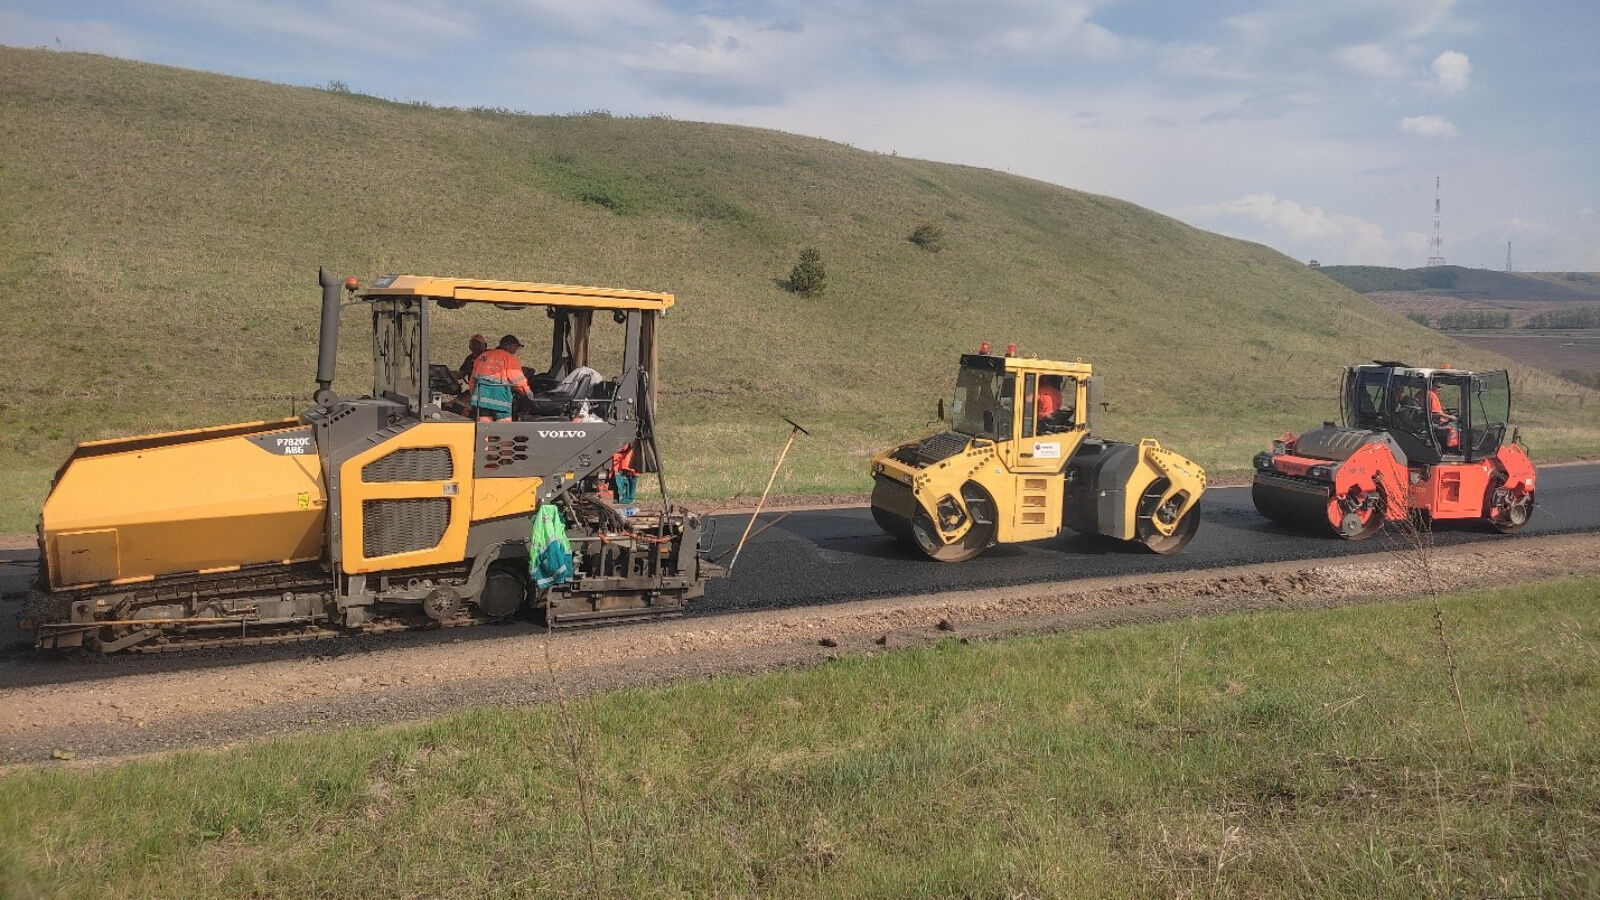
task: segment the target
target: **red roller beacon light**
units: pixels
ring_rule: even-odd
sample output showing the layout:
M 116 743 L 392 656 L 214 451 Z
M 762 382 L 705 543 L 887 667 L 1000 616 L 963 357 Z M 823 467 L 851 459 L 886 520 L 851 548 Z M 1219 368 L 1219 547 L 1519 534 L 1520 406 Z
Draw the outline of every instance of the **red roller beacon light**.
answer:
M 1480 520 L 1506 534 L 1520 530 L 1531 517 L 1535 503 L 1536 471 L 1509 420 L 1511 393 L 1507 371 L 1472 372 L 1448 368 L 1423 368 L 1383 361 L 1346 368 L 1341 393 L 1342 425 L 1329 422 L 1299 435 L 1286 434 L 1255 458 L 1252 498 L 1259 512 L 1277 522 L 1357 540 L 1371 536 L 1385 525 L 1419 511 L 1433 520 Z

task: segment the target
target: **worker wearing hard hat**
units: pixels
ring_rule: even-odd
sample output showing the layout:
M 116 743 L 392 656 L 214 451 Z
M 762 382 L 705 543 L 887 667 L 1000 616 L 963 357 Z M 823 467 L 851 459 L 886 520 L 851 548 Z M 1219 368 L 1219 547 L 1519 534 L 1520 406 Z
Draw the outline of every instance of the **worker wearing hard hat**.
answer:
M 475 359 L 469 381 L 473 407 L 477 410 L 479 421 L 503 421 L 512 419 L 514 393 L 531 396 L 531 389 L 516 353 L 523 346 L 514 335 L 507 334 L 501 338 L 496 348 L 483 351 Z

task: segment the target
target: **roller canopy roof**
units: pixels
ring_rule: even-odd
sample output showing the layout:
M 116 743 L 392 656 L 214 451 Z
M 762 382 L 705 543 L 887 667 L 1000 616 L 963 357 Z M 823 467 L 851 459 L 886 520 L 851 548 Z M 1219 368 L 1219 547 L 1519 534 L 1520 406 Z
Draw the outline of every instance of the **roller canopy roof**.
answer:
M 383 275 L 358 288 L 357 296 L 364 298 L 403 296 L 426 297 L 442 301 L 446 306 L 474 302 L 514 306 L 544 306 L 592 309 L 649 310 L 664 312 L 674 304 L 674 296 L 669 293 L 597 287 L 505 281 L 465 279 L 410 275 Z
M 1490 374 L 1505 370 L 1472 370 L 1460 369 L 1449 366 L 1436 367 L 1414 366 L 1399 362 L 1380 361 L 1372 364 L 1355 365 L 1349 368 L 1359 370 L 1374 371 L 1391 368 L 1395 374 L 1425 377 L 1433 375 L 1445 375 L 1458 376 Z

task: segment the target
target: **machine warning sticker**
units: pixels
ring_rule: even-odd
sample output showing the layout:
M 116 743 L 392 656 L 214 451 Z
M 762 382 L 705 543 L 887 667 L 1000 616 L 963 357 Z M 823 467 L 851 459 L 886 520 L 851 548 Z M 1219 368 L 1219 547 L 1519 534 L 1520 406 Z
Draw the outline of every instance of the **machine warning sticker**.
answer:
M 315 455 L 317 451 L 311 428 L 308 426 L 292 430 L 247 436 L 248 440 L 270 453 L 281 456 L 298 455 Z
M 1034 446 L 1034 457 L 1040 459 L 1059 459 L 1061 456 L 1061 445 L 1058 443 L 1048 442 L 1037 442 Z
M 309 492 L 299 492 L 297 495 L 297 502 L 300 509 L 310 509 L 310 497 Z

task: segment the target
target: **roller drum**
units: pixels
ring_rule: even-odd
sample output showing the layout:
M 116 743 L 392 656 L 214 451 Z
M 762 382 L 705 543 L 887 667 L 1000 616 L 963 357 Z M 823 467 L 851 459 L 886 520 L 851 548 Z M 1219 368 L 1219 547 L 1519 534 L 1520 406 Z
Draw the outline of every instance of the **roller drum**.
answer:
M 1274 474 L 1257 473 L 1252 484 L 1252 500 L 1259 513 L 1274 521 L 1295 528 L 1339 536 L 1330 518 L 1329 512 L 1335 486 L 1330 482 L 1306 478 L 1299 478 Z
M 891 479 L 878 475 L 871 498 L 871 507 L 874 520 L 885 533 L 910 544 L 916 544 L 912 531 L 912 520 L 918 505 L 910 487 Z

